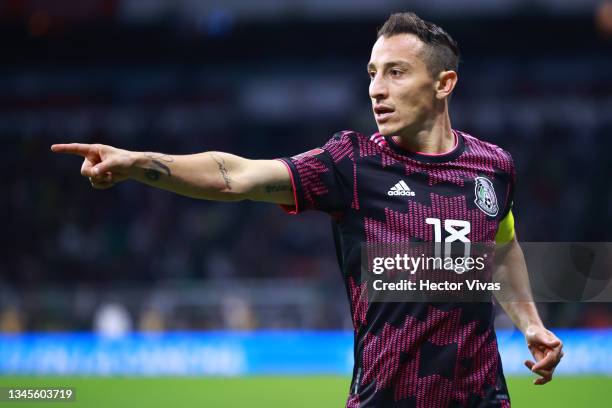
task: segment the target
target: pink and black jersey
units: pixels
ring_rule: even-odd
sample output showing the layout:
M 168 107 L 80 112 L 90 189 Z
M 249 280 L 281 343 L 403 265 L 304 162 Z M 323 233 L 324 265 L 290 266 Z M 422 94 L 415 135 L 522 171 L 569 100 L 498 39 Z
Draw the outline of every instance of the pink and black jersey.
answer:
M 295 208 L 285 208 L 292 213 L 318 209 L 332 215 L 338 255 L 350 303 L 355 333 L 354 355 L 355 363 L 347 407 L 419 407 L 510 406 L 493 326 L 493 303 L 416 303 L 368 302 L 367 283 L 361 281 L 361 244 L 384 244 L 434 240 L 434 229 L 425 220 L 429 218 L 463 220 L 470 223 L 469 241 L 483 243 L 493 243 L 500 222 L 511 209 L 514 178 L 514 166 L 510 155 L 500 148 L 462 132 L 454 131 L 456 143 L 450 153 L 430 155 L 404 150 L 392 138 L 376 134 L 369 137 L 353 131 L 344 131 L 336 134 L 322 147 L 291 158 L 281 159 L 289 168 L 295 196 Z

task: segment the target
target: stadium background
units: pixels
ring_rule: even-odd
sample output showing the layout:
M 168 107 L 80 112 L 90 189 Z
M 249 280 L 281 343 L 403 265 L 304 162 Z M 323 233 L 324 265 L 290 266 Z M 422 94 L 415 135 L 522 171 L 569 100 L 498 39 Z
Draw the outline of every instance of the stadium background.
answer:
M 219 149 L 255 159 L 297 154 L 323 144 L 336 131 L 351 128 L 367 133 L 376 130 L 367 95 L 368 80 L 365 68 L 377 29 L 391 12 L 410 9 L 446 28 L 461 45 L 460 83 L 451 103 L 452 126 L 499 145 L 513 153 L 518 171 L 515 212 L 517 233 L 521 241 L 612 241 L 612 201 L 610 149 L 612 145 L 612 4 L 594 0 L 291 1 L 103 0 L 8 0 L 0 3 L 0 133 L 3 146 L 0 253 L 0 386 L 64 385 L 77 388 L 77 406 L 341 406 L 348 391 L 351 357 L 352 328 L 326 216 L 312 213 L 292 218 L 271 204 L 201 202 L 128 182 L 106 191 L 94 191 L 79 174 L 80 159 L 50 154 L 49 145 L 60 142 L 106 143 L 123 148 L 181 154 Z M 528 355 L 521 338 L 501 311 L 496 322 L 513 400 L 517 406 L 595 406 L 612 397 L 612 306 L 608 303 L 540 303 L 542 319 L 566 341 L 566 354 L 557 379 L 545 387 L 533 387 L 522 362 Z

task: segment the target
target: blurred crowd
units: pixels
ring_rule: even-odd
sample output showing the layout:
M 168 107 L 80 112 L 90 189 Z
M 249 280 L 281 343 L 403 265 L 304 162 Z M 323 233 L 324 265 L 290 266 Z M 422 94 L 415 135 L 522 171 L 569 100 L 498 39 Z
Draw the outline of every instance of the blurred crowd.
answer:
M 220 16 L 220 29 L 197 35 L 166 24 L 132 28 L 103 20 L 95 27 L 79 25 L 57 33 L 51 24 L 43 32 L 30 19 L 26 29 L 20 29 L 20 20 L 7 20 L 16 46 L 2 51 L 11 62 L 1 68 L 0 125 L 4 156 L 0 168 L 5 173 L 1 214 L 4 233 L 0 235 L 0 331 L 93 329 L 104 316 L 131 316 L 121 327 L 154 328 L 285 327 L 293 316 L 308 314 L 308 306 L 281 318 L 266 312 L 269 307 L 286 307 L 290 302 L 270 304 L 266 298 L 227 302 L 217 308 L 214 316 L 193 312 L 203 305 L 194 300 L 192 311 L 163 308 L 159 302 L 134 305 L 126 288 L 147 293 L 169 286 L 174 288 L 218 282 L 240 286 L 257 279 L 273 286 L 278 278 L 314 283 L 333 290 L 325 291 L 334 313 L 318 313 L 315 319 L 298 319 L 293 325 L 320 328 L 346 327 L 350 323 L 330 231 L 329 219 L 323 214 L 286 215 L 277 206 L 255 203 L 214 203 L 185 198 L 127 181 L 107 191 L 95 191 L 79 173 L 81 159 L 50 154 L 49 145 L 62 142 L 104 143 L 133 150 L 186 154 L 216 149 L 253 158 L 283 157 L 321 146 L 337 130 L 354 129 L 368 134 L 375 131 L 367 93 L 368 81 L 365 69 L 376 28 L 385 18 L 368 20 L 264 22 L 232 25 Z M 503 147 L 513 154 L 518 172 L 514 214 L 518 236 L 521 241 L 612 241 L 612 161 L 609 156 L 612 149 L 612 42 L 596 33 L 591 16 L 554 18 L 518 16 L 511 19 L 447 19 L 440 22 L 464 48 L 458 90 L 451 103 L 452 126 Z M 609 304 L 544 304 L 543 315 L 556 326 L 612 327 L 612 310 Z M 193 319 L 176 319 L 181 312 L 196 315 Z

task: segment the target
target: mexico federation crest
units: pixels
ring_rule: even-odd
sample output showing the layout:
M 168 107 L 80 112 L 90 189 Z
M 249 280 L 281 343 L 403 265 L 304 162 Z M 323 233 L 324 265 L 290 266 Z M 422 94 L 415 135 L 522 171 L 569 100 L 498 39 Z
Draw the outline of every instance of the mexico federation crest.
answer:
M 499 209 L 497 199 L 493 185 L 493 183 L 487 177 L 475 177 L 475 203 L 481 211 L 482 210 L 485 214 L 493 217 L 497 215 Z

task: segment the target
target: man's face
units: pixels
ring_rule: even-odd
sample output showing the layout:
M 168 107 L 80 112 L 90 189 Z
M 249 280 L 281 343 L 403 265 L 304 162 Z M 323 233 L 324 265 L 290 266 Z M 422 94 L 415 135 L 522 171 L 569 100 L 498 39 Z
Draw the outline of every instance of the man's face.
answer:
M 410 34 L 399 34 L 386 38 L 382 35 L 373 46 L 368 71 L 371 80 L 369 88 L 369 93 L 372 103 L 375 118 L 380 133 L 384 135 L 395 135 L 405 133 L 409 134 L 420 130 L 428 119 L 432 117 L 436 106 L 435 80 L 430 73 L 424 60 L 424 50 L 425 44 L 414 35 Z

